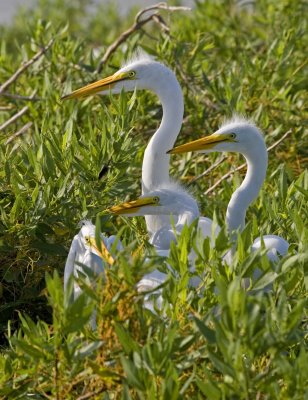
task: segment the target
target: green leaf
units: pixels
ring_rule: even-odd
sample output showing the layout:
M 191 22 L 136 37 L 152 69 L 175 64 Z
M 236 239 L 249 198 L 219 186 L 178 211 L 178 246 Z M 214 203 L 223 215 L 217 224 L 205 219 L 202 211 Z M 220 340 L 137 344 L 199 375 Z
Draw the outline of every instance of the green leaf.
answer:
M 64 256 L 68 255 L 66 250 L 62 245 L 55 243 L 42 242 L 37 240 L 33 240 L 32 243 L 33 248 L 38 250 L 43 254 L 47 254 L 59 256 Z
M 196 323 L 197 327 L 202 335 L 206 338 L 209 343 L 212 344 L 216 343 L 216 338 L 215 331 L 207 327 L 201 320 L 196 317 L 194 317 L 194 322 Z
M 41 359 L 45 359 L 45 354 L 40 347 L 35 346 L 28 343 L 24 340 L 16 338 L 17 337 L 12 337 L 11 339 L 11 343 L 19 350 L 30 356 L 32 358 L 38 362 L 40 358 Z
M 126 379 L 129 385 L 132 387 L 143 391 L 145 388 L 143 383 L 139 378 L 139 376 L 138 371 L 132 362 L 128 359 L 121 355 L 120 358 L 124 371 L 126 375 Z
M 103 341 L 94 341 L 94 342 L 87 344 L 81 348 L 77 350 L 75 354 L 79 359 L 83 359 L 88 357 L 94 353 L 103 345 Z
M 122 346 L 126 354 L 129 354 L 135 351 L 138 351 L 139 347 L 135 341 L 133 340 L 128 331 L 126 331 L 124 327 L 120 324 L 115 322 L 115 331 Z
M 206 396 L 206 398 L 213 400 L 220 400 L 221 398 L 221 393 L 220 391 L 215 384 L 210 381 L 209 380 L 205 382 L 201 381 L 201 379 L 197 378 L 196 381 L 196 383 L 202 394 Z

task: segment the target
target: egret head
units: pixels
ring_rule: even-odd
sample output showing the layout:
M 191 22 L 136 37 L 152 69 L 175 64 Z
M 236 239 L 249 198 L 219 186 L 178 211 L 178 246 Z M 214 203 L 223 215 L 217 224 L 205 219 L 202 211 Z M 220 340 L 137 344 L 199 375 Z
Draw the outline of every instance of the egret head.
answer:
M 90 250 L 94 253 L 101 257 L 102 259 L 110 264 L 113 264 L 114 260 L 112 256 L 107 248 L 102 236 L 100 242 L 101 243 L 97 244 L 95 236 L 95 232 L 96 228 L 89 220 L 84 220 L 80 222 L 82 226 L 77 236 L 79 237 L 81 245 L 86 250 Z
M 79 224 L 81 227 L 80 232 L 79 230 L 78 236 L 83 240 L 87 237 L 95 237 L 95 225 L 93 225 L 91 221 L 87 220 L 82 220 Z
M 176 147 L 168 151 L 169 154 L 180 153 L 184 153 L 192 151 L 196 151 L 204 153 L 217 152 L 236 152 L 241 153 L 244 155 L 249 154 L 253 152 L 257 152 L 259 147 L 266 150 L 263 136 L 260 130 L 250 121 L 236 117 L 222 125 L 218 131 L 211 135 Z
M 176 187 L 170 188 L 162 188 L 149 192 L 145 195 L 142 195 L 139 199 L 127 202 L 111 207 L 108 211 L 117 215 L 123 215 L 132 217 L 135 216 L 158 215 L 181 215 L 186 212 L 190 212 L 197 215 L 198 217 L 199 213 L 198 205 L 194 198 L 188 193 L 182 189 L 179 189 L 178 185 L 173 185 Z
M 146 54 L 142 53 L 125 64 L 122 68 L 112 75 L 95 82 L 76 90 L 69 94 L 62 97 L 62 99 L 83 98 L 96 94 L 106 94 L 111 93 L 116 94 L 122 91 L 132 91 L 136 89 L 145 89 L 154 90 L 157 92 L 158 87 L 157 83 L 160 82 L 159 86 L 164 87 L 164 82 L 174 77 L 174 73 L 162 64 L 152 59 Z

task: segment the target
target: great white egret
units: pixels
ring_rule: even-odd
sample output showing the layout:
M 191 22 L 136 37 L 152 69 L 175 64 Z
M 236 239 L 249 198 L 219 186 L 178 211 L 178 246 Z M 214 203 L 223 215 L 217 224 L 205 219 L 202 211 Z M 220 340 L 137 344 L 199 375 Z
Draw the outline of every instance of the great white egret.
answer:
M 129 201 L 109 208 L 108 211 L 114 214 L 132 217 L 136 216 L 161 215 L 172 217 L 176 216 L 177 220 L 172 228 L 171 223 L 167 226 L 163 226 L 160 230 L 156 231 L 155 236 L 156 249 L 160 250 L 169 250 L 171 242 L 176 240 L 176 234 L 180 233 L 185 225 L 192 225 L 190 224 L 198 218 L 198 227 L 204 237 L 211 236 L 212 232 L 213 222 L 208 218 L 200 216 L 198 205 L 195 199 L 181 186 L 173 182 L 166 187 L 162 187 L 147 193 L 136 200 Z M 220 228 L 216 228 L 214 235 L 218 234 Z
M 74 238 L 71 245 L 65 266 L 64 277 L 64 290 L 67 291 L 69 278 L 73 275 L 76 279 L 79 273 L 84 273 L 84 267 L 89 268 L 95 276 L 104 275 L 105 267 L 114 263 L 114 256 L 110 252 L 113 247 L 117 251 L 123 250 L 123 246 L 121 242 L 117 237 L 113 235 L 109 237 L 100 234 L 100 248 L 98 248 L 95 237 L 95 233 L 96 227 L 90 221 L 86 220 L 82 222 L 82 227 L 78 233 Z M 154 290 L 165 281 L 166 275 L 157 270 L 155 270 L 143 276 L 136 286 L 139 293 L 148 292 L 152 292 L 144 294 L 144 307 L 155 313 L 155 308 L 161 309 L 162 305 L 161 294 Z M 78 284 L 74 281 L 73 292 L 73 296 L 75 300 L 81 294 L 81 289 Z M 90 323 L 92 329 L 96 329 L 96 314 L 94 310 Z
M 147 54 L 139 54 L 113 75 L 90 84 L 62 97 L 62 99 L 82 98 L 96 94 L 120 93 L 122 90 L 127 91 L 132 91 L 142 89 L 147 89 L 155 93 L 158 97 L 162 105 L 163 115 L 161 123 L 158 129 L 152 137 L 145 151 L 143 160 L 142 171 L 142 194 L 144 195 L 162 186 L 168 186 L 170 182 L 169 171 L 169 166 L 170 156 L 166 154 L 167 150 L 173 146 L 179 133 L 182 123 L 184 108 L 183 97 L 181 88 L 174 73 L 164 65 L 152 59 Z M 164 214 L 162 215 L 150 215 L 146 216 L 147 229 L 151 237 L 164 226 L 170 225 L 170 218 Z
M 222 125 L 220 129 L 211 135 L 176 147 L 168 151 L 169 154 L 182 153 L 196 151 L 204 153 L 215 152 L 236 152 L 240 153 L 245 157 L 247 164 L 247 172 L 245 178 L 240 186 L 235 191 L 232 195 L 227 208 L 226 221 L 228 228 L 231 233 L 238 229 L 242 230 L 245 225 L 245 220 L 247 208 L 257 197 L 265 179 L 268 162 L 268 158 L 267 149 L 264 140 L 263 135 L 253 122 L 235 116 L 233 119 Z M 283 256 L 287 253 L 289 245 L 286 240 L 276 235 L 266 235 L 261 238 L 257 238 L 252 245 L 253 250 L 260 248 L 263 240 L 267 251 L 268 258 L 273 261 L 277 260 L 277 253 Z
M 159 215 L 164 215 L 170 218 L 176 215 L 177 219 L 173 226 L 170 225 L 161 227 L 155 234 L 155 241 L 158 245 L 156 248 L 157 254 L 168 258 L 171 242 L 176 241 L 176 237 L 182 230 L 185 225 L 190 225 L 198 218 L 198 228 L 203 238 L 209 237 L 213 245 L 213 240 L 218 234 L 220 229 L 218 226 L 214 227 L 213 221 L 208 218 L 200 216 L 198 205 L 195 199 L 182 187 L 176 183 L 172 183 L 167 186 L 151 191 L 137 199 L 111 207 L 108 211 L 114 214 L 132 217 L 138 216 Z M 194 264 L 195 254 L 192 250 L 188 258 L 191 265 L 191 271 L 194 272 Z M 193 278 L 190 281 L 190 285 L 195 287 L 199 285 L 201 279 Z M 166 275 L 162 274 L 154 284 L 155 285 L 161 284 L 165 279 Z
M 82 221 L 82 227 L 79 232 L 74 238 L 71 245 L 65 266 L 64 275 L 64 290 L 67 291 L 69 278 L 73 275 L 76 279 L 79 273 L 84 273 L 84 267 L 91 269 L 92 273 L 97 276 L 104 275 L 104 271 L 107 265 L 112 265 L 114 261 L 114 256 L 110 253 L 111 247 L 116 247 L 116 250 L 122 250 L 122 245 L 116 236 L 111 236 L 108 238 L 100 234 L 100 245 L 98 248 L 95 238 L 95 226 L 89 221 Z M 77 282 L 74 282 L 73 291 L 73 296 L 75 300 L 81 293 L 81 289 Z M 96 312 L 94 309 L 90 321 L 90 325 L 94 330 L 96 327 Z
M 77 279 L 78 273 L 83 272 L 83 266 L 90 268 L 94 274 L 99 275 L 104 274 L 104 270 L 107 264 L 112 265 L 114 261 L 114 256 L 109 252 L 115 240 L 119 240 L 114 236 L 106 237 L 101 234 L 100 237 L 101 241 L 99 249 L 96 243 L 95 236 L 95 226 L 89 221 L 83 221 L 82 226 L 78 234 L 74 238 L 71 244 L 68 256 L 66 261 L 64 273 L 64 289 L 67 290 L 68 280 L 73 274 Z M 73 292 L 75 300 L 80 293 L 80 288 L 77 283 L 74 283 L 74 290 Z M 123 245 L 118 241 L 116 246 L 117 250 L 121 250 Z
M 181 128 L 184 110 L 183 95 L 179 84 L 175 75 L 168 67 L 154 60 L 144 53 L 136 56 L 113 75 L 90 84 L 67 95 L 61 99 L 82 98 L 96 94 L 120 93 L 122 90 L 127 91 L 132 91 L 142 89 L 146 89 L 154 92 L 158 97 L 162 105 L 163 115 L 161 123 L 158 129 L 152 137 L 145 151 L 143 160 L 142 171 L 142 192 L 144 196 L 159 187 L 172 185 L 169 175 L 169 165 L 170 157 L 166 152 L 169 148 L 173 146 Z M 166 239 L 162 231 L 170 231 L 171 227 L 170 222 L 170 216 L 165 214 L 155 215 L 146 215 L 147 230 L 150 236 L 150 242 L 158 249 L 162 252 L 168 251 L 159 246 L 165 246 Z M 142 291 L 156 287 L 163 281 L 163 277 L 159 271 L 153 271 L 151 275 L 147 275 L 138 283 L 138 290 Z M 147 308 L 151 308 L 150 301 L 148 304 Z

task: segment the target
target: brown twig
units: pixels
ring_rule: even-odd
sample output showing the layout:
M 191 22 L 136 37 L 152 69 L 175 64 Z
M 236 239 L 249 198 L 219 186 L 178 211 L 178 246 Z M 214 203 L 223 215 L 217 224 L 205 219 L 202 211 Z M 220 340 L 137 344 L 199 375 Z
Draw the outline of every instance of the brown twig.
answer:
M 0 106 L 0 111 L 9 111 L 13 109 L 15 107 L 12 105 L 8 105 L 10 106 Z
M 19 118 L 27 112 L 29 108 L 28 106 L 24 106 L 20 111 L 13 115 L 10 119 L 3 123 L 0 127 L 0 131 L 4 130 L 7 127 L 11 124 L 13 123 Z
M 44 47 L 38 52 L 29 60 L 23 64 L 21 66 L 9 79 L 0 86 L 0 94 L 2 94 L 12 83 L 16 81 L 21 74 L 30 66 L 34 63 L 51 47 L 54 42 L 55 39 L 51 39 L 48 44 Z
M 77 400 L 86 400 L 92 398 L 105 391 L 107 389 L 103 387 L 104 388 L 97 389 L 96 391 L 87 393 L 88 394 L 83 395 L 78 397 Z
M 246 163 L 244 163 L 232 171 L 230 171 L 221 177 L 218 181 L 204 192 L 204 195 L 207 195 L 216 189 L 216 187 L 220 185 L 220 183 L 232 175 L 236 172 L 246 167 Z M 293 130 L 289 130 L 279 139 L 272 145 L 266 150 L 269 151 L 271 150 L 280 144 L 292 131 Z
M 24 96 L 16 94 L 12 94 L 7 92 L 2 92 L 4 93 L 0 93 L 0 97 L 1 96 L 12 99 L 28 101 L 38 101 L 43 99 L 39 97 L 28 96 Z
M 189 183 L 189 185 L 190 185 L 195 182 L 201 178 L 202 178 L 207 175 L 215 169 L 222 163 L 226 160 L 227 157 L 225 156 L 223 156 L 220 158 L 213 164 L 201 174 L 198 176 L 192 179 Z
M 4 129 L 8 126 L 13 123 L 19 118 L 27 112 L 29 108 L 29 106 L 26 106 L 18 112 L 0 126 L 0 131 Z M 29 98 L 29 100 L 33 100 L 35 97 L 36 91 L 35 89 Z
M 160 15 L 159 15 L 157 10 L 180 11 L 188 11 L 192 9 L 185 7 L 171 7 L 166 4 L 168 3 L 159 3 L 146 8 L 141 10 L 136 14 L 135 19 L 133 25 L 119 36 L 107 49 L 104 55 L 99 62 L 95 72 L 99 74 L 102 70 L 103 66 L 110 57 L 120 45 L 124 42 L 136 31 L 142 28 L 142 26 L 152 20 L 158 24 L 165 33 L 169 33 L 169 29 L 168 27 Z M 142 18 L 147 12 L 156 10 L 157 11 L 144 18 Z
M 153 21 L 157 23 L 160 27 L 162 31 L 168 35 L 170 34 L 170 29 L 167 25 L 162 17 L 158 14 L 153 14 Z
M 26 124 L 19 130 L 12 135 L 6 140 L 5 145 L 9 144 L 12 141 L 17 137 L 21 135 L 29 129 L 33 124 L 33 122 L 29 122 Z

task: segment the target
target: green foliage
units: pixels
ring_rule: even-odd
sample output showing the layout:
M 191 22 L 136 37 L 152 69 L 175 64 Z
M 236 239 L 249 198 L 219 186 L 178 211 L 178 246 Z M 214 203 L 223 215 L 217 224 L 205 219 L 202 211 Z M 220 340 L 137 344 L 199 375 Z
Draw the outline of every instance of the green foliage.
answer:
M 0 142 L 0 326 L 2 351 L 0 358 L 0 398 L 71 399 L 99 398 L 148 399 L 203 399 L 301 399 L 307 397 L 307 318 L 308 212 L 307 131 L 304 124 L 307 30 L 303 1 L 259 0 L 251 13 L 237 7 L 232 0 L 197 2 L 192 12 L 164 14 L 170 28 L 170 37 L 146 25 L 117 50 L 103 68 L 103 76 L 113 72 L 140 46 L 174 69 L 185 94 L 185 118 L 178 144 L 215 131 L 223 118 L 235 111 L 252 117 L 265 133 L 268 147 L 290 130 L 291 134 L 269 153 L 269 169 L 263 191 L 247 212 L 248 224 L 239 238 L 233 264 L 229 268 L 222 260 L 230 246 L 226 232 L 222 229 L 212 249 L 209 240 L 201 241 L 194 226 L 183 230 L 177 245 L 172 246 L 167 268 L 161 258 L 154 256 L 145 262 L 144 250 L 150 251 L 143 219 L 110 218 L 100 212 L 115 203 L 140 194 L 140 180 L 143 151 L 153 131 L 160 124 L 161 110 L 155 96 L 149 93 L 137 93 L 67 102 L 58 100 L 63 94 L 98 78 L 95 70 L 108 45 L 130 26 L 132 18 L 124 19 L 110 6 L 87 15 L 87 1 L 42 0 L 36 10 L 20 12 L 11 28 L 1 28 L 0 79 L 2 83 L 54 37 L 54 42 L 50 49 L 12 84 L 0 98 L 0 126 L 24 107 L 29 107 L 21 117 L 1 131 Z M 109 235 L 119 232 L 125 248 L 103 279 L 92 287 L 81 276 L 78 282 L 84 293 L 75 301 L 71 300 L 72 281 L 69 293 L 63 294 L 62 277 L 67 251 L 81 219 L 94 219 L 101 214 L 96 225 Z M 201 178 L 189 187 L 199 202 L 203 215 L 213 216 L 223 225 L 226 207 L 232 192 L 242 178 L 239 172 L 225 181 L 204 199 L 203 193 L 237 162 L 237 156 L 229 154 L 227 160 L 205 178 Z M 143 295 L 136 293 L 135 285 L 153 267 L 169 273 L 163 288 L 163 308 L 154 315 L 143 307 Z M 171 174 L 187 184 L 217 160 L 218 155 L 188 155 L 172 158 Z M 290 253 L 273 267 L 266 258 L 264 250 L 250 255 L 250 247 L 256 237 L 268 233 L 282 235 L 290 244 Z M 192 274 L 188 268 L 187 256 L 192 248 L 197 252 L 196 271 Z M 31 128 L 9 142 L 8 138 L 31 121 Z M 98 330 L 90 330 L 88 324 L 95 308 Z M 200 279 L 199 289 L 190 289 L 190 278 Z M 262 275 L 255 281 L 251 279 L 257 267 Z M 34 100 L 11 97 L 17 94 Z

